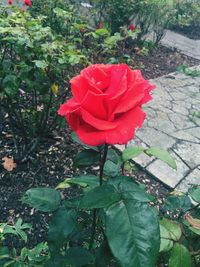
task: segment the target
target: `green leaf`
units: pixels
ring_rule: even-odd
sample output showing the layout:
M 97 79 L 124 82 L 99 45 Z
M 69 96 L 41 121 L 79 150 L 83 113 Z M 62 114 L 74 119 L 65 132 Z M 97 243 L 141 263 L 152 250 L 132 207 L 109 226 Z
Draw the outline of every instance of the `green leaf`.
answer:
M 62 244 L 63 242 L 67 240 L 68 236 L 76 229 L 77 225 L 77 220 L 76 222 L 77 216 L 77 215 L 75 211 L 73 210 L 69 210 L 63 207 L 62 207 L 54 213 L 49 224 L 48 239 L 48 243 L 53 246 L 59 248 Z
M 123 194 L 124 198 L 127 199 L 131 199 L 142 202 L 149 202 L 154 200 L 154 197 L 146 193 L 146 192 L 140 185 L 135 182 L 134 182 L 133 178 L 126 176 L 117 176 L 119 177 L 110 178 L 108 181 L 108 183 L 114 186 L 116 190 Z
M 188 250 L 185 246 L 182 245 L 177 243 L 178 244 L 175 244 L 171 252 L 171 255 L 169 261 L 169 267 L 191 267 L 192 265 L 191 256 Z
M 108 265 L 113 257 L 108 244 L 105 240 L 96 251 L 95 266 L 98 267 L 103 267 L 108 266 Z
M 119 202 L 112 205 L 106 211 L 106 234 L 108 241 L 110 247 L 113 254 L 120 263 L 122 267 L 131 267 L 135 266 L 140 267 L 155 267 L 157 256 L 159 251 L 160 241 L 159 229 L 158 220 L 155 211 L 145 203 L 141 203 L 137 201 L 130 199 L 126 199 L 122 196 L 123 199 Z
M 86 149 L 88 150 L 84 150 L 77 155 L 76 156 L 74 160 L 74 165 L 77 167 L 82 167 L 89 166 L 99 163 L 100 157 L 100 153 L 90 149 Z
M 155 156 L 157 158 L 161 160 L 167 164 L 172 168 L 175 169 L 177 169 L 176 163 L 175 161 L 169 153 L 168 151 L 155 147 L 152 147 L 146 150 L 145 151 L 146 154 L 151 156 Z
M 200 188 L 193 188 L 189 190 L 189 193 L 192 198 L 195 202 L 200 203 Z
M 43 69 L 47 67 L 48 65 L 48 63 L 43 60 L 33 60 L 33 61 L 38 68 L 42 68 Z
M 92 209 L 95 208 L 102 208 L 107 207 L 116 202 L 119 201 L 120 197 L 120 195 L 115 188 L 111 185 L 101 185 L 103 186 L 96 187 L 84 195 L 80 203 L 80 208 Z
M 72 267 L 81 267 L 87 264 L 90 264 L 94 262 L 94 258 L 92 254 L 87 250 L 81 247 L 74 247 L 69 249 L 68 249 L 65 254 L 65 256 L 66 264 L 71 266 Z
M 166 228 L 170 235 L 170 239 L 175 240 L 173 241 L 178 241 L 181 237 L 182 233 L 181 228 L 179 224 L 173 221 L 169 220 L 165 218 L 163 218 L 160 222 L 160 224 Z
M 0 260 L 7 258 L 10 258 L 9 251 L 10 250 L 6 247 L 0 247 Z
M 177 196 L 175 195 L 167 197 L 166 201 L 165 202 L 163 207 L 165 211 L 166 210 L 167 210 L 175 212 L 178 209 L 180 209 L 185 212 L 190 209 L 192 205 L 191 202 L 190 198 L 186 195 L 182 194 L 184 195 Z
M 123 151 L 122 156 L 123 161 L 126 161 L 138 156 L 139 155 L 143 152 L 144 152 L 145 149 L 142 147 L 129 147 L 127 148 Z
M 48 188 L 44 188 L 40 187 L 42 188 L 34 188 L 27 190 L 22 200 L 24 203 L 30 205 L 30 206 L 35 208 L 38 210 L 45 212 L 51 212 L 57 210 L 61 202 L 61 197 L 59 192 L 54 189 Z
M 173 246 L 173 241 L 171 239 L 171 235 L 169 231 L 162 225 L 160 225 L 160 232 L 161 238 L 160 247 L 160 251 L 158 252 L 166 252 L 170 250 L 171 250 L 171 249 Z
M 118 175 L 119 175 L 120 165 L 119 165 L 115 163 L 110 160 L 107 160 L 105 163 L 103 171 L 104 173 L 104 175 L 112 177 L 114 177 Z
M 77 176 L 70 178 L 65 179 L 62 183 L 59 184 L 56 188 L 62 189 L 70 187 L 73 184 L 80 185 L 82 187 L 88 187 L 86 186 L 94 187 L 98 186 L 99 182 L 99 177 L 98 177 L 94 175 L 79 175 L 81 176 Z

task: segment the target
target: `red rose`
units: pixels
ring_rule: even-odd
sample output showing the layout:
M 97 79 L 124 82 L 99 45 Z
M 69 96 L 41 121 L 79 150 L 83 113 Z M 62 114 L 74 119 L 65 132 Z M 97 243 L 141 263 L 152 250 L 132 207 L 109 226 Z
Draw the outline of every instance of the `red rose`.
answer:
M 129 27 L 130 30 L 133 31 L 137 28 L 136 27 L 134 24 L 131 24 Z
M 32 4 L 30 0 L 24 0 L 24 4 L 27 6 L 32 6 Z
M 13 3 L 13 1 L 11 0 L 9 0 L 7 1 L 8 5 L 12 5 Z
M 81 71 L 81 74 L 71 79 L 71 85 L 73 97 L 64 104 L 61 105 L 58 114 L 65 117 L 69 124 L 81 140 L 86 144 L 94 146 L 105 144 L 124 144 L 133 138 L 136 128 L 141 127 L 145 118 L 145 113 L 142 111 L 141 106 L 152 98 L 149 93 L 155 86 L 150 85 L 148 81 L 143 78 L 139 70 L 131 70 L 126 64 L 110 65 L 96 64 L 98 65 L 92 65 Z

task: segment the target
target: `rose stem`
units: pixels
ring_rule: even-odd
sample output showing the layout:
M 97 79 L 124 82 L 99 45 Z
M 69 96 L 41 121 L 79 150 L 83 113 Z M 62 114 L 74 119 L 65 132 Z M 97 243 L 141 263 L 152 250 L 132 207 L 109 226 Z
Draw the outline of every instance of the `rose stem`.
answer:
M 108 145 L 106 144 L 105 144 L 103 153 L 100 159 L 100 166 L 99 181 L 99 185 L 102 186 L 103 182 L 103 171 L 104 165 L 106 161 L 108 149 Z M 92 228 L 92 232 L 89 246 L 89 250 L 91 250 L 93 245 L 96 229 L 97 215 L 97 209 L 94 209 L 93 212 L 93 217 Z

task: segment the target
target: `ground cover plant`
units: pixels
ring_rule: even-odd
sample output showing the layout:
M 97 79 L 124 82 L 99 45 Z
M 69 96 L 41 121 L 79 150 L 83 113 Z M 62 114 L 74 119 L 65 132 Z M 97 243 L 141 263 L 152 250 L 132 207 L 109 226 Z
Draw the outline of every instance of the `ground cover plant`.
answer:
M 14 158 L 4 157 L 3 169 L 7 171 L 2 182 L 14 183 L 16 167 L 25 166 L 23 183 L 29 183 L 19 203 L 26 210 L 29 205 L 28 216 L 42 218 L 41 227 L 48 232 L 46 237 L 42 236 L 40 241 L 36 240 L 36 244 L 27 243 L 31 228 L 30 223 L 22 222 L 19 214 L 10 218 L 8 222 L 0 224 L 0 266 L 20 267 L 25 266 L 103 266 L 124 266 L 128 267 L 141 266 L 171 266 L 199 266 L 199 228 L 199 185 L 194 185 L 187 193 L 173 192 L 161 206 L 155 195 L 147 193 L 143 185 L 132 174 L 132 158 L 142 153 L 159 158 L 175 170 L 176 164 L 168 152 L 156 147 L 145 149 L 141 147 L 126 148 L 122 154 L 115 148 L 114 144 L 125 144 L 134 137 L 135 129 L 142 126 L 145 116 L 142 106 L 151 99 L 150 91 L 154 88 L 142 75 L 133 61 L 143 54 L 148 59 L 149 52 L 158 49 L 152 42 L 138 42 L 139 31 L 133 24 L 122 27 L 118 33 L 112 34 L 108 29 L 100 27 L 94 29 L 67 3 L 50 1 L 43 3 L 42 16 L 36 16 L 40 10 L 40 2 L 35 0 L 29 11 L 20 10 L 11 5 L 10 9 L 2 9 L 0 24 L 2 62 L 1 69 L 1 112 L 8 122 L 8 128 L 12 129 L 11 135 L 18 155 Z M 47 173 L 54 182 L 44 177 L 41 184 L 37 182 L 37 177 L 47 166 L 46 154 L 40 150 L 42 146 L 51 153 L 53 139 L 60 144 L 59 149 L 67 142 L 68 147 L 60 152 L 54 160 L 60 169 L 62 182 L 48 168 Z M 64 116 L 74 131 L 70 139 L 68 130 L 63 130 L 63 139 L 58 138 L 58 133 L 65 124 Z M 29 166 L 31 161 L 36 165 L 31 183 L 27 182 Z M 70 144 L 71 139 L 81 146 L 73 150 L 74 144 Z M 33 155 L 35 147 L 38 154 L 42 153 L 40 159 Z M 37 167 L 38 162 L 42 158 L 46 165 Z M 57 114 L 58 106 L 64 102 L 67 96 L 68 101 L 61 106 Z M 65 167 L 64 162 L 65 156 L 70 157 Z M 126 52 L 134 51 L 134 59 Z M 115 63 L 131 63 L 132 69 L 125 64 Z M 35 143 L 36 139 L 41 145 L 40 149 Z M 76 174 L 66 169 L 70 166 Z M 71 78 L 71 86 L 72 92 L 68 89 Z M 151 79 L 151 70 L 147 73 Z M 26 139 L 23 132 L 23 123 Z M 91 66 L 84 69 L 87 64 Z M 17 181 L 22 184 L 22 179 Z M 98 62 L 102 63 L 90 65 Z

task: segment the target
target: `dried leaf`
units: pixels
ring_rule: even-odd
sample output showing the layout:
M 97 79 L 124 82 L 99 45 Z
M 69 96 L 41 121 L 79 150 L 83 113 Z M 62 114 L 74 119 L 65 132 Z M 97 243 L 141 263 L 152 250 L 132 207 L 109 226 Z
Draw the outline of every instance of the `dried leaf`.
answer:
M 11 171 L 16 168 L 17 165 L 16 164 L 13 159 L 14 158 L 11 158 L 5 157 L 1 159 L 4 161 L 3 165 L 4 169 L 8 170 L 6 171 Z
M 200 230 L 200 220 L 198 219 L 193 218 L 190 214 L 186 214 L 185 217 L 185 218 L 187 221 L 192 227 Z

